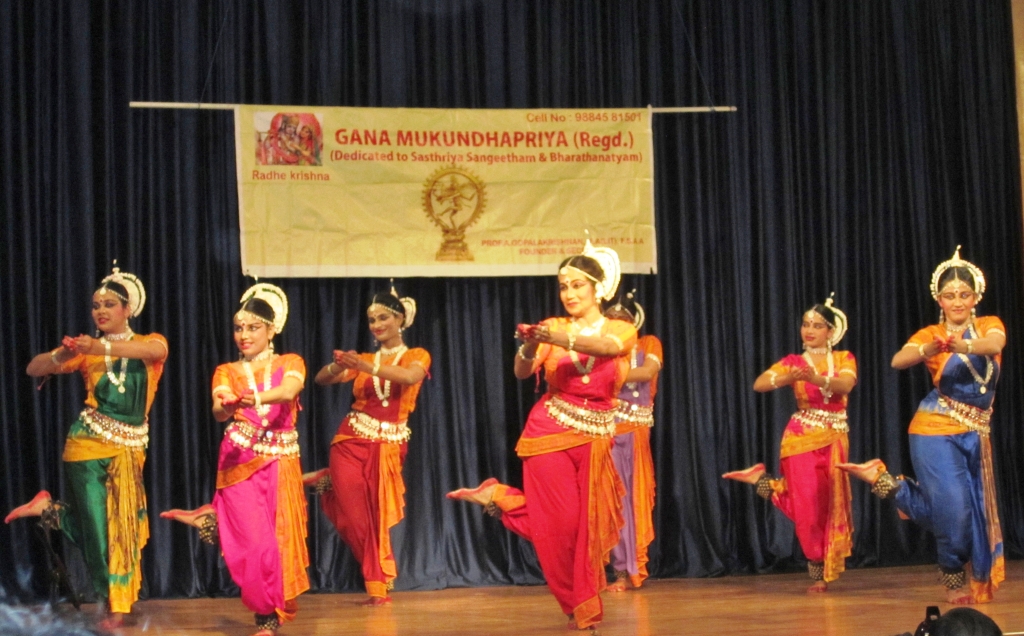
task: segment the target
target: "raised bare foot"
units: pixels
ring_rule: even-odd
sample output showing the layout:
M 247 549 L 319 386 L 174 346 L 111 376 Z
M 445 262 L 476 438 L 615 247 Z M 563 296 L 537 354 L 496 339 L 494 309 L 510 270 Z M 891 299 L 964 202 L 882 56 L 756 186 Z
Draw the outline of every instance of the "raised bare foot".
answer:
M 826 581 L 820 580 L 822 581 L 815 581 L 812 585 L 807 588 L 807 593 L 820 593 L 827 592 L 828 587 Z
M 110 631 L 120 629 L 124 624 L 124 613 L 119 613 L 111 612 L 103 619 L 97 623 L 97 626 L 104 631 Z
M 874 484 L 877 480 L 879 476 L 886 472 L 886 465 L 879 459 L 873 459 L 860 464 L 848 463 L 840 463 L 835 466 L 844 471 L 857 478 L 870 484 Z
M 734 480 L 749 484 L 755 484 L 759 481 L 761 477 L 766 471 L 765 465 L 761 462 L 743 470 L 727 472 L 722 475 L 723 478 Z
M 499 483 L 496 478 L 488 478 L 482 482 L 475 488 L 463 488 L 446 493 L 446 498 L 461 500 L 479 504 L 479 505 L 484 506 L 491 502 L 494 490 Z
M 951 604 L 956 605 L 966 605 L 973 604 L 974 602 L 969 586 L 964 586 L 959 588 L 946 590 L 946 601 Z
M 365 607 L 377 607 L 391 604 L 393 599 L 389 596 L 384 597 L 370 596 L 369 598 L 356 604 Z
M 41 516 L 42 512 L 51 504 L 52 498 L 48 491 L 42 490 L 29 502 L 13 509 L 4 519 L 4 523 L 7 524 L 16 519 L 27 517 L 36 517 Z
M 329 473 L 329 468 L 324 468 L 319 470 L 303 474 L 302 477 L 302 482 L 305 487 L 311 487 L 316 485 L 318 481 Z
M 194 510 L 173 509 L 159 513 L 161 518 L 178 521 L 197 528 L 202 527 L 201 520 L 203 516 L 217 513 L 211 504 L 206 504 Z

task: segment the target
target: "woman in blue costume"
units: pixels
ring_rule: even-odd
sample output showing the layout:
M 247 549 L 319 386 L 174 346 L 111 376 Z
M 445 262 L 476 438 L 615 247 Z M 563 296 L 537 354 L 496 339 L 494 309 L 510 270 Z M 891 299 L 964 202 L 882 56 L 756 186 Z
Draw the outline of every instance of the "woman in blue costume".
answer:
M 1005 576 L 1002 539 L 997 509 L 989 431 L 996 385 L 1001 371 L 1001 352 L 1007 339 L 1002 321 L 994 316 L 976 317 L 974 309 L 985 291 L 985 279 L 980 269 L 959 257 L 959 245 L 953 257 L 938 266 L 932 275 L 931 292 L 941 308 L 940 323 L 920 329 L 892 359 L 892 367 L 903 370 L 923 362 L 931 374 L 934 388 L 922 401 L 909 427 L 911 460 L 918 480 L 892 476 L 879 458 L 860 464 L 844 464 L 839 467 L 872 485 L 872 492 L 883 499 L 893 499 L 902 518 L 909 518 L 935 535 L 938 563 L 948 602 L 955 604 L 988 603 Z

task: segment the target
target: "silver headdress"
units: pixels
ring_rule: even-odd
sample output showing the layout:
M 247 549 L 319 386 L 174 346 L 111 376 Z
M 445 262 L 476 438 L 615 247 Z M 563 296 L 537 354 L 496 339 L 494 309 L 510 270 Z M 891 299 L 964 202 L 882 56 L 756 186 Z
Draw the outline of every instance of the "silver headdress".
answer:
M 967 269 L 972 275 L 974 279 L 974 290 L 977 296 L 977 301 L 981 301 L 986 288 L 986 284 L 983 272 L 975 265 L 968 261 L 961 259 L 960 254 L 961 245 L 958 245 L 952 258 L 939 264 L 933 272 L 931 280 L 930 288 L 933 298 L 938 302 L 941 292 L 939 288 L 939 281 L 945 271 L 951 268 L 963 267 Z
M 598 262 L 604 273 L 604 280 L 599 280 L 590 274 L 571 265 L 567 265 L 561 269 L 559 273 L 565 275 L 570 269 L 583 275 L 594 283 L 597 298 L 606 301 L 614 298 L 621 278 L 621 266 L 619 258 L 615 250 L 605 247 L 594 247 L 590 241 L 589 232 L 581 255 L 589 257 Z
M 639 331 L 644 323 L 645 319 L 645 313 L 643 307 L 635 300 L 636 288 L 626 294 L 626 299 L 632 301 L 635 311 L 631 312 L 624 306 L 620 302 L 610 308 L 612 309 L 619 310 L 629 314 L 632 318 L 632 322 L 636 330 Z
M 267 283 L 257 283 L 245 291 L 239 302 L 244 305 L 249 299 L 256 298 L 262 300 L 268 304 L 274 312 L 274 318 L 272 322 L 261 316 L 243 309 L 239 310 L 238 316 L 245 315 L 259 320 L 272 326 L 276 334 L 280 334 L 284 329 L 288 316 L 288 301 L 285 292 L 277 286 Z
M 416 315 L 417 307 L 416 301 L 410 297 L 399 297 L 392 279 L 391 278 L 390 290 L 390 294 L 397 299 L 404 310 L 404 319 L 402 323 L 402 329 L 407 328 L 412 326 Z M 382 311 L 387 311 L 397 316 L 402 314 L 398 313 L 396 309 L 385 304 L 377 302 L 372 302 L 366 312 Z
M 144 286 L 138 277 L 130 273 L 120 271 L 115 258 L 113 262 L 112 273 L 103 279 L 96 293 L 103 295 L 111 293 L 127 304 L 132 317 L 138 316 L 142 311 L 146 302 L 146 292 Z M 106 286 L 111 282 L 118 283 L 128 291 L 128 299 Z
M 829 298 L 824 301 L 823 306 L 831 310 L 834 315 L 834 321 L 830 321 L 813 310 L 815 309 L 808 310 L 807 314 L 816 314 L 820 316 L 832 330 L 832 334 L 828 339 L 828 343 L 829 347 L 834 347 L 841 341 L 848 329 L 848 319 L 845 313 L 833 304 L 835 292 L 831 292 Z

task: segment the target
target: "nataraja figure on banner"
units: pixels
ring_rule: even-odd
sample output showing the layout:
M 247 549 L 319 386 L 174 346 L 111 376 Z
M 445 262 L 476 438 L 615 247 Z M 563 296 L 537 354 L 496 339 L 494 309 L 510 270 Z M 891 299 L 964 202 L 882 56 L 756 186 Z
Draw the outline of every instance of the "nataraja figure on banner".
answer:
M 128 319 L 140 315 L 146 303 L 146 291 L 140 279 L 115 267 L 112 274 L 104 278 L 92 298 L 92 317 L 101 336 L 66 336 L 59 347 L 35 356 L 26 370 L 33 378 L 78 371 L 83 377 L 87 391 L 86 406 L 68 432 L 62 459 L 68 487 L 67 502 L 54 501 L 46 490 L 39 492 L 30 502 L 13 510 L 4 520 L 41 516 L 43 525 L 62 531 L 82 552 L 94 592 L 108 606 L 109 616 L 99 624 L 104 629 L 118 628 L 138 597 L 141 581 L 141 550 L 150 538 L 143 470 L 149 438 L 148 417 L 168 353 L 167 340 L 159 334 L 134 334 Z
M 407 297 L 399 298 L 392 284 L 391 293 L 377 293 L 367 309 L 369 327 L 379 347 L 376 352 L 359 354 L 354 351 L 334 351 L 334 360 L 317 373 L 316 381 L 320 386 L 353 381 L 354 402 L 351 411 L 341 423 L 331 444 L 329 468 L 304 475 L 306 485 L 314 485 L 321 496 L 321 507 L 361 566 L 368 598 L 362 605 L 377 606 L 391 603 L 389 592 L 398 573 L 390 536 L 391 529 L 403 519 L 405 486 L 401 471 L 411 433 L 407 419 L 415 408 L 418 394 L 431 364 L 430 354 L 423 348 L 409 348 L 403 341 L 403 331 L 412 326 L 416 311 L 415 300 Z
M 321 125 L 316 115 L 309 113 L 275 113 L 270 121 L 268 129 L 264 129 L 256 122 L 256 165 L 322 166 L 323 141 Z
M 300 393 L 304 386 L 306 370 L 304 360 L 296 354 L 275 354 L 272 338 L 283 331 L 289 314 L 286 293 L 272 284 L 258 283 L 243 293 L 240 307 L 233 320 L 234 340 L 242 359 L 217 366 L 212 379 L 213 415 L 220 422 L 229 421 L 220 447 L 215 495 L 211 503 L 192 511 L 168 510 L 160 516 L 197 527 L 204 542 L 219 546 L 232 577 L 241 590 L 242 602 L 255 613 L 256 636 L 272 636 L 282 623 L 293 619 L 297 611 L 297 597 L 308 589 L 307 506 L 302 486 L 297 421 Z
M 569 629 L 591 629 L 603 619 L 603 607 L 599 592 L 607 586 L 604 568 L 623 528 L 622 501 L 625 491 L 612 459 L 617 397 L 629 370 L 629 355 L 636 343 L 636 328 L 629 322 L 604 318 L 600 302 L 614 298 L 620 275 L 619 259 L 614 249 L 593 247 L 588 239 L 582 254 L 567 258 L 558 269 L 559 298 L 570 317 L 549 318 L 535 325 L 519 325 L 516 336 L 523 341 L 514 360 L 514 374 L 523 380 L 543 369 L 549 390 L 532 409 L 515 451 L 523 460 L 523 492 L 489 478 L 473 489 L 459 489 L 446 496 L 479 504 L 491 515 L 499 517 L 505 527 L 533 543 L 547 584 L 569 620 Z
M 663 359 L 662 343 L 655 335 L 648 334 L 639 338 L 630 355 L 630 367 L 625 383 L 620 391 L 612 456 L 626 492 L 623 501 L 625 523 L 618 542 L 611 552 L 611 563 L 616 578 L 606 589 L 616 592 L 625 591 L 628 585 L 638 589 L 647 577 L 648 547 L 654 538 L 653 513 L 656 486 L 650 442 L 651 428 L 654 424 L 653 404 L 657 391 L 657 382 Z M 631 322 L 639 332 L 645 321 L 644 309 L 635 299 L 635 289 L 620 301 L 605 311 L 606 318 Z
M 981 269 L 960 258 L 960 245 L 951 259 L 941 263 L 932 274 L 931 291 L 941 310 L 939 323 L 919 330 L 892 359 L 892 367 L 903 370 L 923 362 L 931 376 L 934 388 L 921 402 L 909 426 L 910 455 L 918 482 L 902 477 L 893 477 L 879 458 L 860 464 L 846 464 L 840 467 L 872 485 L 872 493 L 884 499 L 893 499 L 902 518 L 908 518 L 935 534 L 938 563 L 948 602 L 955 604 L 988 603 L 1005 577 L 1002 536 L 998 512 L 989 432 L 996 386 L 1001 370 L 1001 352 L 1007 340 L 1003 322 L 996 316 L 975 317 L 975 305 L 981 300 L 987 286 Z
M 857 364 L 852 352 L 833 350 L 847 332 L 847 316 L 835 307 L 831 297 L 822 304 L 817 304 L 804 313 L 800 330 L 804 351 L 803 355 L 791 354 L 776 363 L 757 378 L 753 387 L 756 392 L 766 392 L 792 385 L 798 408 L 789 421 L 782 438 L 780 456 L 780 478 L 772 478 L 761 463 L 741 471 L 725 473 L 723 477 L 755 485 L 759 496 L 772 501 L 794 524 L 797 537 L 808 563 L 808 572 L 813 582 L 807 592 L 826 592 L 829 582 L 836 580 L 845 569 L 845 560 L 852 552 L 853 526 L 849 478 L 836 466 L 849 460 L 848 424 L 846 408 L 849 394 L 857 383 Z

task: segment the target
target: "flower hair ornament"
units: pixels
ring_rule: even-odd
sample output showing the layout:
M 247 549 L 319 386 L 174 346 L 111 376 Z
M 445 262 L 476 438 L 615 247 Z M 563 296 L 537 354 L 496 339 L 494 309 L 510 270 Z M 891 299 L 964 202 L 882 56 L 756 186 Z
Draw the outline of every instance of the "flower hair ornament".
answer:
M 831 310 L 834 315 L 834 321 L 829 321 L 812 309 L 806 313 L 820 316 L 832 330 L 832 334 L 828 340 L 828 347 L 833 348 L 841 341 L 848 329 L 848 319 L 845 313 L 840 309 L 834 305 L 834 292 L 831 292 L 829 298 L 824 301 L 823 306 Z
M 397 302 L 397 307 L 386 298 L 381 298 L 382 294 L 375 295 L 367 311 L 369 313 L 376 311 L 387 311 L 394 315 L 403 317 L 402 328 L 404 329 L 412 326 L 416 315 L 417 307 L 416 301 L 410 297 L 399 297 L 394 284 L 393 279 L 390 280 L 390 294 Z M 398 305 L 402 308 L 400 311 Z
M 235 315 L 239 317 L 245 316 L 257 319 L 273 327 L 276 334 L 282 333 L 288 318 L 288 303 L 286 294 L 280 287 L 267 283 L 257 283 L 245 291 L 240 300 L 242 307 Z M 255 298 L 266 302 L 274 312 L 274 317 L 273 321 L 245 309 L 245 304 L 250 300 Z
M 581 255 L 589 257 L 598 262 L 604 273 L 604 280 L 599 280 L 590 274 L 569 264 L 563 267 L 559 273 L 565 275 L 570 269 L 582 275 L 594 283 L 596 295 L 599 300 L 607 301 L 614 298 L 621 278 L 621 265 L 617 252 L 611 248 L 603 247 L 594 247 L 591 242 L 587 231 L 587 238 Z
M 956 250 L 952 258 L 939 264 L 933 272 L 930 285 L 930 289 L 933 297 L 938 302 L 942 291 L 939 287 L 939 281 L 944 273 L 951 268 L 965 268 L 970 272 L 974 279 L 974 289 L 979 303 L 986 289 L 986 284 L 983 272 L 975 265 L 968 261 L 961 259 L 960 254 L 961 245 L 957 245 Z M 960 280 L 957 276 L 952 280 Z
M 130 314 L 133 318 L 142 312 L 146 302 L 146 293 L 144 285 L 138 277 L 130 273 L 122 271 L 118 268 L 116 258 L 113 262 L 112 273 L 104 278 L 96 292 L 101 296 L 109 293 L 127 303 Z M 124 287 L 128 293 L 128 298 L 124 298 L 121 294 L 108 287 L 108 283 L 116 283 Z
M 632 319 L 632 323 L 638 332 L 644 323 L 645 319 L 645 313 L 643 307 L 635 300 L 636 288 L 626 294 L 626 299 L 632 303 L 634 311 L 629 310 L 618 301 L 611 309 L 624 312 L 630 315 Z

